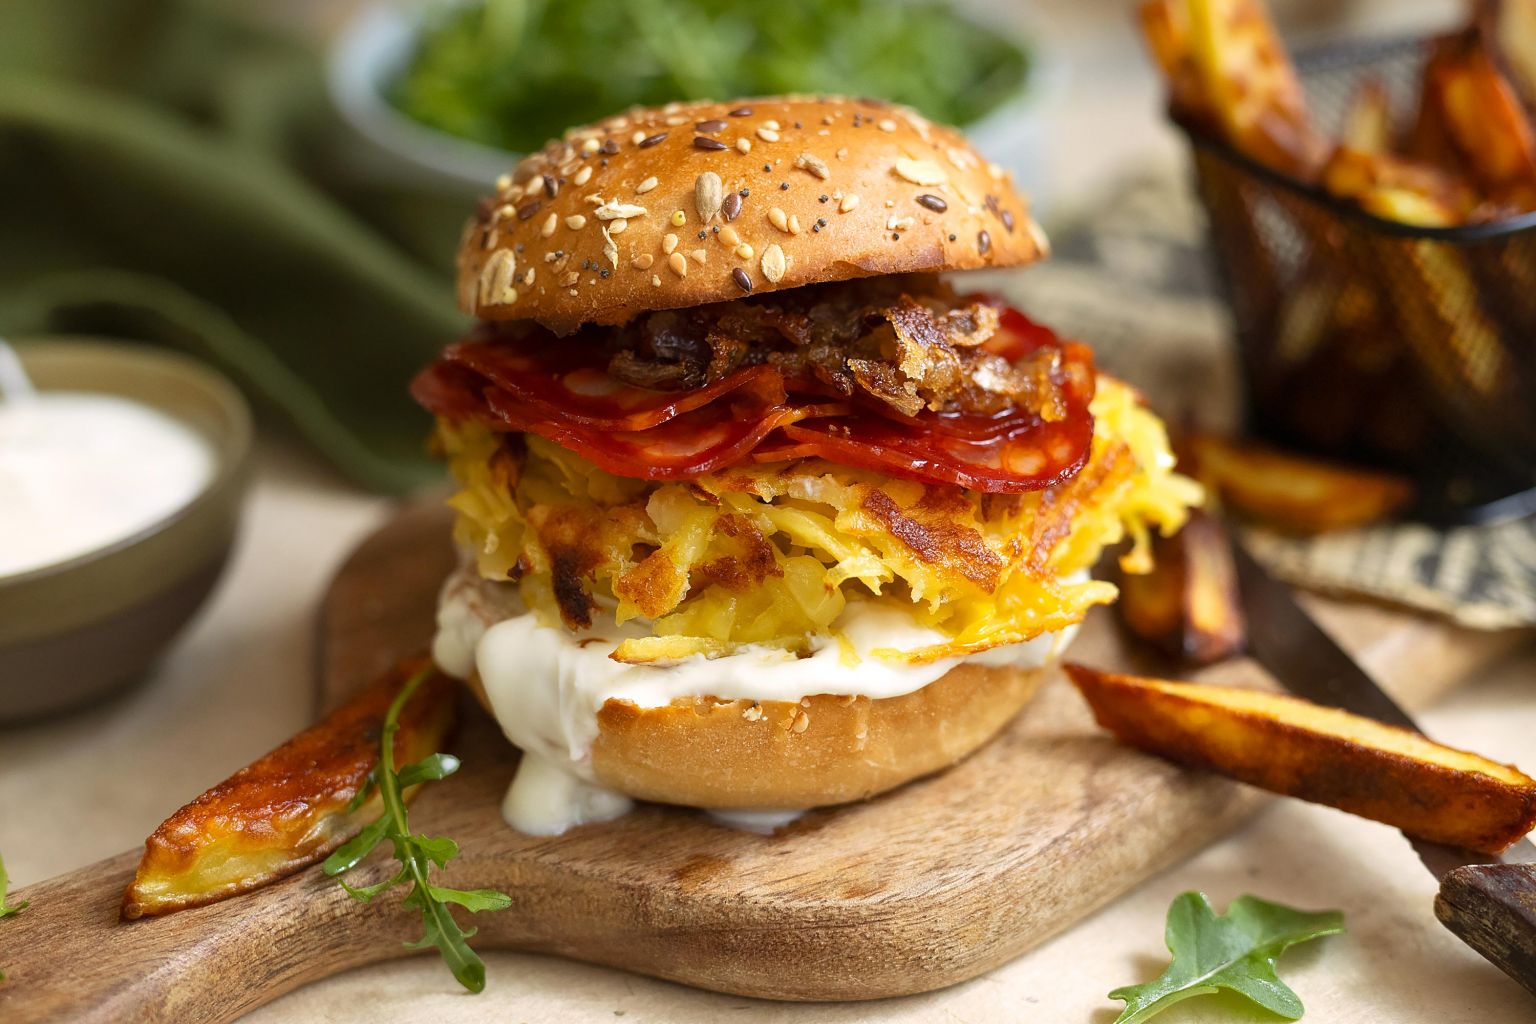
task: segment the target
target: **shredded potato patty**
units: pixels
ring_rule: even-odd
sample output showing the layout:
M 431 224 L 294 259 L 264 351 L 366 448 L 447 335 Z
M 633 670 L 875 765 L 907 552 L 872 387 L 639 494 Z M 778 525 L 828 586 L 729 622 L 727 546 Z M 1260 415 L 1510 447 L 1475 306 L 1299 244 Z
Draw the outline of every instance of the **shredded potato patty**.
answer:
M 837 634 L 837 620 L 849 598 L 899 603 L 950 640 L 903 656 L 920 662 L 1027 640 L 1080 621 L 1090 606 L 1114 599 L 1115 587 L 1102 581 L 1064 582 L 1092 566 L 1104 548 L 1130 536 L 1135 543 L 1121 561 L 1130 570 L 1146 569 L 1149 527 L 1171 534 L 1201 497 L 1197 484 L 1175 473 L 1165 430 L 1128 386 L 1101 374 L 1093 407 L 1095 434 L 1087 466 L 1069 482 L 1035 492 L 1002 495 L 896 479 L 815 459 L 737 467 L 683 484 L 618 478 L 538 436 L 494 433 L 478 425 L 439 422 L 438 437 L 461 489 L 449 502 L 458 512 L 454 538 L 487 580 L 518 581 L 523 602 L 543 618 L 575 629 L 639 619 L 651 635 L 623 642 L 613 657 L 636 663 L 725 654 L 741 644 L 769 644 L 800 651 Z

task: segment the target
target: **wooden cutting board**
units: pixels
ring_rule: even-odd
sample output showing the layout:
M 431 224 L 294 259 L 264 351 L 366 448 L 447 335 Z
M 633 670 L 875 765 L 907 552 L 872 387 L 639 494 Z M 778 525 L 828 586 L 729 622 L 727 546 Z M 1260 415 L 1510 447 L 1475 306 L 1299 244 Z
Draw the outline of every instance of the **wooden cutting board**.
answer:
M 548 952 L 732 993 L 789 1000 L 871 999 L 936 989 L 975 976 L 1022 953 L 1147 877 L 1235 827 L 1267 797 L 1118 747 L 1097 730 L 1071 687 L 1058 677 L 1000 738 L 954 769 L 867 803 L 812 813 L 772 837 L 734 831 L 689 810 L 646 805 L 625 818 L 551 838 L 523 837 L 500 822 L 499 804 L 517 757 L 487 717 L 465 700 L 465 723 L 454 746 L 466 765 L 459 775 L 425 790 L 410 812 L 415 829 L 458 839 L 464 854 L 446 873 L 450 885 L 498 887 L 514 897 L 511 910 L 476 916 L 477 946 Z M 140 855 L 133 851 L 18 892 L 33 905 L 0 927 L 0 1022 L 227 1021 L 297 986 L 370 962 L 407 954 L 401 943 L 419 936 L 420 922 L 393 897 L 360 906 L 313 867 L 247 896 L 161 918 L 119 923 L 118 903 Z M 321 608 L 320 712 L 334 705 L 430 637 L 437 586 L 452 565 L 447 513 L 435 505 L 406 508 L 362 545 L 340 571 Z M 1409 705 L 1419 705 L 1518 641 L 1514 635 L 1477 634 L 1379 607 L 1315 600 L 1318 618 Z M 1111 615 L 1096 613 L 1072 648 L 1072 658 L 1105 667 L 1146 667 L 1118 638 Z M 1257 666 L 1237 661 L 1206 673 L 1228 681 L 1266 683 Z M 378 854 L 360 870 L 380 880 L 393 862 Z

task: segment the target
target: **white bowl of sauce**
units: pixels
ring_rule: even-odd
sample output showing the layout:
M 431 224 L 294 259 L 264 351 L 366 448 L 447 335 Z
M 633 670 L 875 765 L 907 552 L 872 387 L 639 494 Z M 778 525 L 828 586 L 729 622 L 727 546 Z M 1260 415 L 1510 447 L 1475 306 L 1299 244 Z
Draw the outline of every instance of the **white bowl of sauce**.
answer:
M 223 569 L 235 535 L 251 440 L 250 412 L 235 387 L 198 361 L 165 350 L 79 338 L 55 338 L 16 343 L 15 354 L 36 392 L 30 393 L 0 361 L 0 626 L 0 722 L 31 718 L 87 703 L 140 678 L 202 603 Z

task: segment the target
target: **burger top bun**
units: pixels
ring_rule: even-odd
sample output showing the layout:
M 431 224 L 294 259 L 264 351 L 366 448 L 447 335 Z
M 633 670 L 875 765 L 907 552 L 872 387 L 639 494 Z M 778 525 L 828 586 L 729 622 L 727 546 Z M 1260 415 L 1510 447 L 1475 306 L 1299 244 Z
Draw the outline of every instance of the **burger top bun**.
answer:
M 960 134 L 901 107 L 870 100 L 821 97 L 776 97 L 637 109 L 576 130 L 520 161 L 467 225 L 457 264 L 460 307 L 480 319 L 532 319 L 562 334 L 586 323 L 619 324 L 640 312 L 737 299 L 743 295 L 875 275 L 1021 265 L 1042 257 L 1048 244 L 1008 174 L 982 157 Z

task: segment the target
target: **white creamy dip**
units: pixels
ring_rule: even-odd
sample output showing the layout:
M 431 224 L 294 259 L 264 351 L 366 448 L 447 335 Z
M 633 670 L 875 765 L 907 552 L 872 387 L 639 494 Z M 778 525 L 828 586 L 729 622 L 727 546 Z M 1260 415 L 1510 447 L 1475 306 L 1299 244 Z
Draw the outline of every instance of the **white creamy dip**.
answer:
M 199 494 L 214 474 L 215 458 L 210 444 L 192 428 L 151 407 L 123 398 L 102 394 L 67 392 L 15 393 L 0 403 L 0 576 L 29 571 L 70 559 L 123 540 L 177 511 Z
M 493 610 L 484 607 L 494 589 L 461 572 L 447 581 L 439 608 L 433 656 L 443 671 L 464 678 L 477 671 L 494 713 L 507 738 L 526 753 L 502 809 L 511 826 L 528 834 L 553 835 L 580 823 L 608 820 L 629 810 L 630 800 L 598 785 L 592 773 L 591 747 L 598 734 L 597 712 L 608 699 L 627 700 L 642 708 L 667 706 L 675 698 L 709 695 L 724 700 L 795 701 L 827 690 L 806 691 L 807 683 L 836 680 L 836 693 L 879 699 L 909 694 L 935 681 L 962 661 L 1036 668 L 1052 660 L 1075 632 L 1075 628 L 975 655 L 914 665 L 873 655 L 877 649 L 912 650 L 947 641 L 945 635 L 919 624 L 911 613 L 887 604 L 852 599 L 834 626 L 848 643 L 826 642 L 805 658 L 776 648 L 752 647 L 720 658 L 696 656 L 662 666 L 623 664 L 608 657 L 623 639 L 646 635 L 640 624 L 610 625 L 577 633 L 543 624 L 517 605 L 513 587 L 503 584 L 504 600 Z M 722 815 L 723 820 L 763 828 L 768 820 L 748 807 Z

